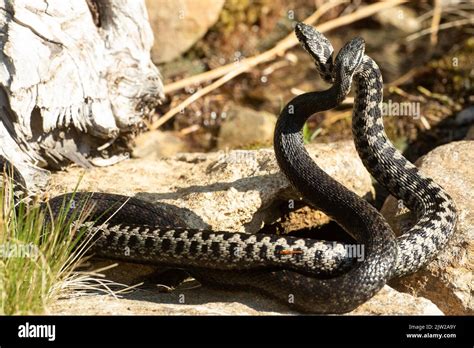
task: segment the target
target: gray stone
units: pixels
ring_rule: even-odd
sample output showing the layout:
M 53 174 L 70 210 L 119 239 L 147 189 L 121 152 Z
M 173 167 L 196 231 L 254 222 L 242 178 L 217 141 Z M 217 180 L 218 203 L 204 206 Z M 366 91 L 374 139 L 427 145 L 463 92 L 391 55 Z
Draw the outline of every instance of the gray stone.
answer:
M 472 106 L 464 109 L 456 115 L 455 120 L 456 124 L 462 126 L 471 124 L 471 125 L 468 130 L 464 139 L 467 140 L 474 140 L 474 106 Z
M 390 284 L 398 290 L 405 291 L 427 298 L 434 302 L 444 313 L 454 315 L 473 313 L 474 305 L 473 295 L 474 289 L 474 187 L 474 177 L 472 167 L 474 160 L 474 141 L 458 141 L 438 147 L 417 161 L 420 170 L 439 184 L 449 193 L 454 200 L 458 210 L 458 222 L 454 236 L 447 246 L 428 266 L 412 275 L 393 280 Z M 398 208 L 397 200 L 389 196 L 382 209 L 382 213 L 391 224 L 397 234 L 413 222 L 410 214 L 401 212 Z
M 461 111 L 456 115 L 455 120 L 456 124 L 461 125 L 471 124 L 474 123 L 474 106 L 471 106 L 466 108 Z
M 474 140 L 474 125 L 470 127 L 464 139 L 467 140 Z

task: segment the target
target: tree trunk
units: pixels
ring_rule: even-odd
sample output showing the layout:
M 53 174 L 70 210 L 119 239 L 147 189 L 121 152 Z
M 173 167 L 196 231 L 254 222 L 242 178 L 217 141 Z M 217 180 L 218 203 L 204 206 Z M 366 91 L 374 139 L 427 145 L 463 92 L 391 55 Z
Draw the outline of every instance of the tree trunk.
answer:
M 140 126 L 143 118 L 151 113 L 164 96 L 160 74 L 149 58 L 153 36 L 148 20 L 145 4 L 143 0 L 79 0 L 71 1 L 57 0 L 41 1 L 19 0 L 2 0 L 0 4 L 0 121 L 0 153 L 14 163 L 24 175 L 30 189 L 34 190 L 46 185 L 48 172 L 39 168 L 47 166 L 58 167 L 73 162 L 86 167 L 93 165 L 108 165 L 127 157 L 129 135 Z

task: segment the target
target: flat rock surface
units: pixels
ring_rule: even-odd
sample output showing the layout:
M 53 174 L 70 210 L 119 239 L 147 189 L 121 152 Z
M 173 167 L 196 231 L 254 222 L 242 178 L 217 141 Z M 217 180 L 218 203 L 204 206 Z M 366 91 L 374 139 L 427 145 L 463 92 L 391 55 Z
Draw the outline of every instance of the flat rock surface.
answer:
M 212 289 L 205 287 L 198 287 L 193 289 L 179 289 L 169 293 L 158 293 L 156 289 L 136 290 L 119 298 L 108 295 L 94 295 L 78 296 L 60 300 L 50 307 L 48 314 L 71 315 L 297 315 L 298 313 L 290 310 L 282 304 L 253 293 L 240 291 L 225 291 Z M 378 294 L 348 315 L 443 315 L 442 311 L 429 300 L 398 292 L 386 285 Z
M 160 160 L 147 158 L 124 161 L 113 166 L 93 168 L 85 172 L 80 168 L 69 168 L 67 174 L 59 172 L 52 175 L 49 193 L 53 196 L 74 190 L 80 180 L 79 190 L 124 194 L 162 205 L 166 210 L 179 216 L 190 228 L 205 228 L 215 230 L 235 231 L 255 233 L 265 225 L 280 219 L 279 205 L 291 206 L 291 201 L 300 199 L 277 166 L 273 151 L 269 149 L 247 151 L 243 150 L 223 151 L 208 154 L 198 153 L 183 153 L 170 158 Z M 373 189 L 370 176 L 359 160 L 353 144 L 349 141 L 330 144 L 312 144 L 307 147 L 308 151 L 322 168 L 348 188 L 361 196 L 372 196 Z

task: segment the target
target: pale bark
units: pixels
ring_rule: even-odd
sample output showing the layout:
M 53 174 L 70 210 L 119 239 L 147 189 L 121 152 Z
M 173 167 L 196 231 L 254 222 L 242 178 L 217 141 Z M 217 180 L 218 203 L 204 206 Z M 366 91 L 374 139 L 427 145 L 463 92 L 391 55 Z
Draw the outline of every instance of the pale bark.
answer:
M 150 51 L 153 41 L 153 35 L 149 24 L 144 0 L 77 0 L 71 1 L 57 0 L 39 1 L 23 0 L 11 1 L 3 0 L 0 4 L 0 152 L 21 169 L 29 185 L 43 185 L 47 179 L 47 172 L 39 169 L 47 165 L 59 166 L 72 162 L 85 166 L 109 164 L 126 157 L 126 136 L 141 124 L 143 117 L 150 113 L 163 96 L 163 88 L 159 72 L 150 60 Z

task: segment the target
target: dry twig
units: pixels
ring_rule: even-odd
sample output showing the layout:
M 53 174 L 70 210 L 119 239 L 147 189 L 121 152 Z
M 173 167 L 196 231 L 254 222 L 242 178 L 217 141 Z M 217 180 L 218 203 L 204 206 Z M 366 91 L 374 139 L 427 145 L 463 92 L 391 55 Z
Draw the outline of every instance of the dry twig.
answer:
M 434 9 L 431 26 L 431 31 L 430 42 L 433 47 L 437 44 L 438 38 L 437 34 L 439 29 L 439 24 L 440 24 L 442 8 L 441 4 L 441 0 L 434 0 Z
M 167 93 L 186 87 L 185 86 L 198 84 L 220 77 L 222 77 L 209 85 L 199 90 L 181 103 L 175 107 L 171 109 L 155 122 L 149 125 L 149 129 L 153 130 L 158 128 L 186 107 L 203 96 L 239 75 L 262 63 L 267 62 L 282 54 L 293 46 L 297 45 L 298 41 L 292 33 L 283 39 L 273 48 L 258 55 L 230 64 L 221 67 L 202 74 L 196 75 L 189 78 L 178 81 L 165 87 L 164 91 Z M 385 9 L 390 8 L 405 2 L 407 0 L 391 0 L 370 5 L 360 9 L 350 14 L 342 16 L 321 24 L 315 27 L 321 32 L 326 32 L 333 29 L 356 21 L 365 18 Z M 322 6 L 303 22 L 307 24 L 312 24 L 326 12 L 335 6 L 346 1 L 335 1 L 326 3 Z
M 458 27 L 469 24 L 474 24 L 474 18 L 469 18 L 467 19 L 463 19 L 445 23 L 439 25 L 438 30 L 443 30 L 455 27 Z M 431 33 L 432 29 L 433 28 L 428 28 L 421 31 L 408 36 L 406 39 L 407 42 L 417 39 L 420 37 Z

